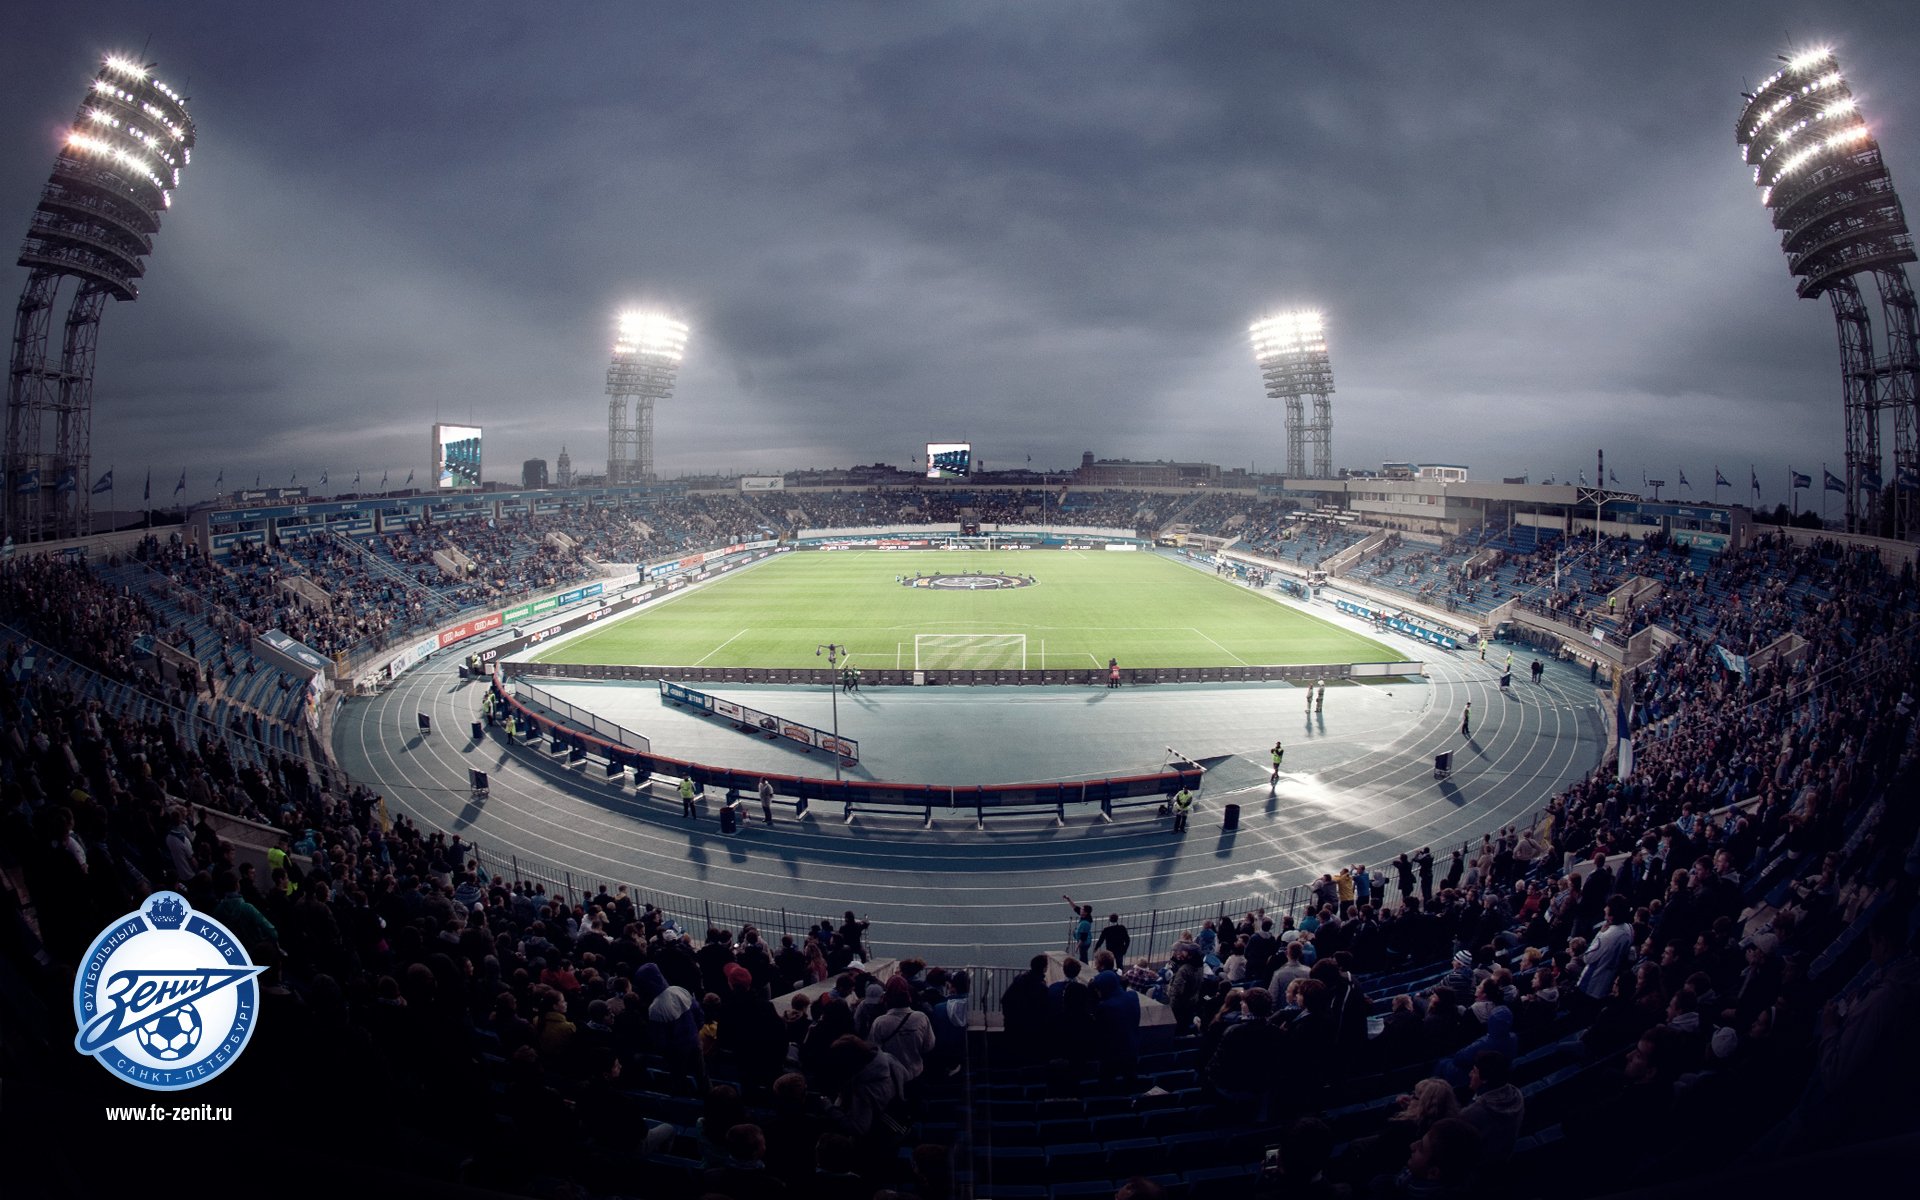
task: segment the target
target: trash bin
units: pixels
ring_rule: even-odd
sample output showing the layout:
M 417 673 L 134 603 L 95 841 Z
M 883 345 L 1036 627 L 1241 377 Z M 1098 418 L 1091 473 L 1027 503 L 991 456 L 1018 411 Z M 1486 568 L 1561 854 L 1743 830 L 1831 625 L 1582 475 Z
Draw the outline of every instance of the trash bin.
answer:
M 1240 814 L 1240 805 L 1232 803 L 1228 803 L 1223 806 L 1223 831 L 1230 831 L 1237 830 Z
M 724 804 L 720 807 L 719 816 L 721 833 L 726 834 L 732 834 L 736 832 L 737 826 L 737 811 L 734 805 Z
M 471 737 L 473 741 L 478 742 L 484 740 L 484 735 L 481 721 L 476 720 L 471 723 Z
M 1450 774 L 1452 753 L 1447 751 L 1434 755 L 1434 778 L 1446 779 Z

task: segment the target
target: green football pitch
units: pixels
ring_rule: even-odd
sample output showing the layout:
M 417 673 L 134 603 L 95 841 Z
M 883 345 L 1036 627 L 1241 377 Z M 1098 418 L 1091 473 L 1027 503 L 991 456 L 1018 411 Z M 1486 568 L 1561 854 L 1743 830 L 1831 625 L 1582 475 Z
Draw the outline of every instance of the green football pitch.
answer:
M 1123 667 L 1252 666 L 1396 661 L 1390 648 L 1229 582 L 1155 554 L 1069 551 L 927 552 L 794 552 L 719 579 L 542 651 L 534 661 L 584 664 L 791 668 L 822 666 L 815 647 L 830 642 L 846 647 L 855 665 L 872 669 L 1087 669 L 1117 658 Z M 970 590 L 901 586 L 898 579 L 915 574 L 1033 576 L 1031 585 Z

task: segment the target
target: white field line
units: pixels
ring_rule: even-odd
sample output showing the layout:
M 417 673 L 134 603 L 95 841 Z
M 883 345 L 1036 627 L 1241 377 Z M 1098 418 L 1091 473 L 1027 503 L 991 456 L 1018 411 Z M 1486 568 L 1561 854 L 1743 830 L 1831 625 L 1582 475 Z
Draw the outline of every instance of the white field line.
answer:
M 1251 665 L 1229 650 L 1214 639 L 1193 627 L 1187 627 L 1193 632 L 1216 647 L 1243 666 Z
M 704 664 L 710 658 L 736 639 L 750 631 L 744 627 L 734 635 L 714 648 L 692 665 L 697 666 Z

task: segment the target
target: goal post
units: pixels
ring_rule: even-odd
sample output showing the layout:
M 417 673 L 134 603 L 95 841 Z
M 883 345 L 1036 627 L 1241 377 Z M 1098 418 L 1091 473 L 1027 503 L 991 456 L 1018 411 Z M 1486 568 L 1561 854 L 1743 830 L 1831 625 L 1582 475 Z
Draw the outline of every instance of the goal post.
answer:
M 1003 670 L 1027 668 L 1028 635 L 1017 633 L 921 633 L 914 636 L 914 670 Z

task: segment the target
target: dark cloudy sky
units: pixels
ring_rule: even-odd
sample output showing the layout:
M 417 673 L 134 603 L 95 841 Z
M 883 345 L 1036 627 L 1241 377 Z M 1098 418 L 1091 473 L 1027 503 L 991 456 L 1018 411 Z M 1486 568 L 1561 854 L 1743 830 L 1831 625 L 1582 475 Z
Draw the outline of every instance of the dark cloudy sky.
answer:
M 1081 454 L 1281 466 L 1282 417 L 1264 396 L 1244 330 L 1269 310 L 1314 305 L 1328 313 L 1338 465 L 1406 458 L 1471 464 L 1477 476 L 1570 474 L 1603 445 L 1622 476 L 1760 472 L 1772 500 L 1788 461 L 1803 470 L 1842 457 L 1835 337 L 1825 301 L 1800 301 L 1732 135 L 1742 90 L 1772 72 L 1776 51 L 1833 44 L 1909 204 L 1920 203 L 1920 22 L 1910 1 L 1466 5 L 1207 3 L 223 4 L 44 4 L 15 16 L 0 52 L 0 212 L 20 233 L 101 52 L 142 52 L 191 103 L 200 143 L 157 243 L 140 301 L 109 310 L 95 379 L 94 466 L 173 479 L 184 465 L 194 496 L 226 482 L 402 477 L 425 464 L 434 419 L 485 425 L 489 479 L 517 479 L 521 459 L 569 450 L 582 470 L 606 461 L 604 376 L 619 308 L 661 304 L 693 326 L 676 396 L 658 409 L 655 458 L 663 474 L 911 461 L 928 439 L 971 438 L 989 465 L 1072 465 Z

